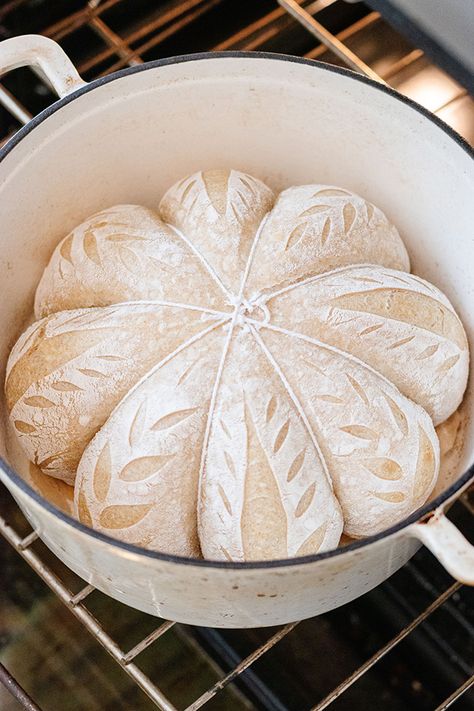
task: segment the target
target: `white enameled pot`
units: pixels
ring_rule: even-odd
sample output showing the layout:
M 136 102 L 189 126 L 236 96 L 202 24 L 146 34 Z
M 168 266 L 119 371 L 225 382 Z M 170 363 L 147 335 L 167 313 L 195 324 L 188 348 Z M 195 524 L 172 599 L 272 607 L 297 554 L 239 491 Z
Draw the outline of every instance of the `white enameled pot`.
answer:
M 453 131 L 420 107 L 387 88 L 345 70 L 300 59 L 276 55 L 237 53 L 196 55 L 166 59 L 130 68 L 86 85 L 57 44 L 43 37 L 23 36 L 0 43 L 0 71 L 29 64 L 49 80 L 61 99 L 17 133 L 0 155 L 0 248 L 1 298 L 0 360 L 2 367 L 31 307 L 35 286 L 54 247 L 63 235 L 92 212 L 116 203 L 139 203 L 155 208 L 164 189 L 180 177 L 198 169 L 231 166 L 256 175 L 277 189 L 307 181 L 342 185 L 373 201 L 397 224 L 412 257 L 414 271 L 444 289 L 462 316 L 474 351 L 474 246 L 473 223 L 474 162 L 471 151 Z M 136 548 L 90 530 L 45 500 L 13 470 L 12 458 L 4 442 L 0 476 L 45 543 L 74 571 L 101 590 L 130 605 L 163 618 L 201 625 L 228 627 L 273 625 L 304 618 L 335 608 L 373 588 L 404 564 L 424 542 L 454 577 L 474 584 L 474 551 L 442 512 L 469 483 L 474 459 L 473 384 L 471 379 L 464 409 L 465 443 L 452 486 L 421 510 L 382 534 L 329 553 L 292 560 L 245 564 L 216 563 L 179 558 Z

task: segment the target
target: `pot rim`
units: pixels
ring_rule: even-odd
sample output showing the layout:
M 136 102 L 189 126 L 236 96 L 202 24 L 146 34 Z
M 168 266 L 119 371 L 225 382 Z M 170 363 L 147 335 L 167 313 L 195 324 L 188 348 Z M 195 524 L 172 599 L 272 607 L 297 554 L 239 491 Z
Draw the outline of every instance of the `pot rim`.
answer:
M 354 542 L 349 545 L 320 553 L 293 558 L 246 562 L 234 562 L 207 560 L 169 554 L 144 548 L 121 541 L 87 526 L 61 510 L 38 493 L 0 457 L 0 467 L 15 486 L 49 513 L 57 517 L 69 526 L 97 540 L 136 555 L 172 563 L 208 568 L 220 568 L 232 570 L 282 568 L 297 565 L 303 565 L 334 557 L 357 550 L 400 532 L 425 517 L 455 495 L 474 475 L 474 463 L 447 489 L 432 501 L 428 502 L 398 523 L 376 534 Z M 202 52 L 159 59 L 123 69 L 93 81 L 58 100 L 37 115 L 16 133 L 0 151 L 0 162 L 4 160 L 11 150 L 37 126 L 70 102 L 99 87 L 126 76 L 163 66 L 207 59 L 256 59 L 291 62 L 338 74 L 370 86 L 405 104 L 436 125 L 453 140 L 474 160 L 474 151 L 460 135 L 438 117 L 411 99 L 400 94 L 392 88 L 345 68 L 291 55 L 249 51 L 227 51 L 223 52 Z

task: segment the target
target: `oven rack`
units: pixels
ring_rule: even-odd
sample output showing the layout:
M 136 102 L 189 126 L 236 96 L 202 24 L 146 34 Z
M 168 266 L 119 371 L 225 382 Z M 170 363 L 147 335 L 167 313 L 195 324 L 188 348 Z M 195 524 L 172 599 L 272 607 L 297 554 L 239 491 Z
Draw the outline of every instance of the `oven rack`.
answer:
M 124 651 L 104 628 L 87 607 L 87 597 L 96 590 L 91 584 L 85 584 L 74 594 L 69 588 L 32 547 L 38 536 L 34 530 L 23 536 L 0 515 L 0 533 L 86 629 L 161 711 L 179 711 L 156 684 L 143 672 L 135 661 L 141 653 L 178 623 L 163 621 L 150 633 L 130 649 Z M 455 594 L 463 585 L 454 581 L 418 615 L 326 696 L 312 707 L 310 711 L 321 711 L 327 708 L 382 659 Z M 299 624 L 294 622 L 282 627 L 226 674 L 191 703 L 184 711 L 196 711 L 201 708 L 288 634 Z M 4 668 L 0 668 L 0 682 L 4 683 L 27 711 L 42 711 Z M 474 686 L 474 673 L 434 710 L 444 711 L 450 707 Z M 473 514 L 466 493 L 461 499 Z
M 131 30 L 126 27 L 120 32 L 111 28 L 104 19 L 104 15 L 130 4 L 130 0 L 89 0 L 82 8 L 44 28 L 40 33 L 62 44 L 70 55 L 80 75 L 87 79 L 97 78 L 125 67 L 137 65 L 160 54 L 161 46 L 198 21 L 203 20 L 216 8 L 224 4 L 227 0 L 168 0 L 163 7 L 148 15 L 144 22 Z M 307 58 L 318 59 L 345 66 L 404 92 L 393 80 L 402 72 L 406 72 L 425 56 L 420 49 L 407 46 L 407 51 L 390 63 L 384 63 L 383 68 L 377 72 L 349 46 L 358 34 L 375 29 L 381 22 L 380 14 L 374 10 L 338 32 L 332 33 L 319 21 L 318 16 L 333 5 L 341 4 L 341 0 L 313 0 L 299 4 L 296 0 L 277 0 L 278 6 L 217 43 L 207 47 L 200 46 L 198 50 L 256 50 L 285 51 L 284 47 L 278 46 L 278 39 L 295 32 L 297 22 L 316 39 L 316 45 L 300 54 Z M 15 120 L 16 125 L 2 141 L 8 140 L 23 125 L 31 119 L 31 112 L 10 91 L 0 84 L 0 104 Z M 464 99 L 469 101 L 468 90 L 452 81 L 452 86 L 440 104 L 428 99 L 428 108 L 450 123 L 449 110 Z M 74 38 L 85 31 L 96 37 L 99 43 L 93 52 L 77 61 L 71 48 L 75 49 Z M 29 0 L 9 0 L 0 9 L 0 22 L 13 11 L 27 4 Z M 407 93 L 423 104 L 425 97 Z M 474 101 L 470 109 L 474 117 Z
M 98 77 L 126 66 L 133 66 L 149 59 L 149 53 L 159 49 L 160 45 L 219 5 L 224 0 L 171 0 L 144 23 L 121 33 L 109 26 L 103 16 L 115 7 L 125 4 L 125 0 L 91 0 L 85 6 L 44 29 L 42 33 L 64 45 L 77 32 L 85 28 L 92 30 L 101 40 L 102 49 L 76 63 L 79 73 L 88 78 Z M 370 12 L 339 32 L 329 32 L 317 17 L 337 0 L 314 0 L 300 5 L 296 0 L 277 0 L 280 5 L 209 48 L 216 50 L 240 49 L 257 50 L 265 47 L 286 32 L 301 31 L 296 22 L 315 37 L 316 44 L 302 56 L 345 65 L 378 81 L 391 84 L 392 78 L 424 57 L 420 49 L 414 48 L 377 72 L 350 48 L 351 41 L 359 32 L 369 30 L 381 21 L 378 12 Z M 110 655 L 116 663 L 148 697 L 157 709 L 164 711 L 178 711 L 160 688 L 158 681 L 153 680 L 140 669 L 139 655 L 173 627 L 180 626 L 164 620 L 149 634 L 130 649 L 124 650 L 108 633 L 87 607 L 88 597 L 96 588 L 81 581 L 82 587 L 74 594 L 65 580 L 49 566 L 35 546 L 38 535 L 33 529 L 25 536 L 18 530 L 30 525 L 25 520 L 20 527 L 11 524 L 0 514 L 0 533 L 44 582 L 80 623 Z M 313 706 L 311 711 L 321 711 L 329 707 L 367 672 L 443 605 L 463 586 L 455 581 L 433 600 L 427 607 L 327 695 Z M 197 711 L 210 701 L 297 627 L 297 622 L 285 625 L 225 674 L 221 671 L 219 680 L 186 707 L 186 711 Z M 15 128 L 2 138 L 4 143 L 22 125 L 32 118 L 29 109 L 7 89 L 0 85 L 0 103 L 15 121 Z M 27 711 L 42 711 L 6 669 L 0 664 L 0 680 Z M 434 711 L 443 711 L 451 707 L 474 686 L 474 673 L 454 690 Z M 449 121 L 449 110 L 452 105 L 467 98 L 467 91 L 459 85 L 446 102 L 430 108 Z M 0 22 L 12 11 L 25 4 L 28 0 L 10 0 L 0 10 Z M 468 496 L 464 494 L 461 503 L 474 515 Z

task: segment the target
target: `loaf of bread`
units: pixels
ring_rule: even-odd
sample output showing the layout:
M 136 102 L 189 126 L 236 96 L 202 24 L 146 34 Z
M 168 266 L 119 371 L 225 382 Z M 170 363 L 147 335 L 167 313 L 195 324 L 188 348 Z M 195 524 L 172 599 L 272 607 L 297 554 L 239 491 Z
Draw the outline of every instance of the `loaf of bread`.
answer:
M 178 182 L 162 198 L 158 212 L 132 205 L 115 206 L 89 218 L 58 244 L 38 286 L 35 303 L 36 320 L 14 346 L 7 366 L 6 393 L 12 424 L 28 457 L 45 473 L 75 485 L 75 512 L 83 523 L 123 540 L 168 553 L 236 561 L 293 557 L 337 547 L 341 534 L 362 538 L 393 524 L 424 503 L 435 485 L 439 467 L 439 444 L 434 427 L 452 414 L 462 400 L 468 373 L 468 347 L 463 327 L 450 302 L 437 288 L 409 273 L 409 259 L 397 230 L 379 209 L 347 190 L 325 185 L 293 186 L 276 197 L 260 180 L 236 171 L 215 170 L 197 173 Z

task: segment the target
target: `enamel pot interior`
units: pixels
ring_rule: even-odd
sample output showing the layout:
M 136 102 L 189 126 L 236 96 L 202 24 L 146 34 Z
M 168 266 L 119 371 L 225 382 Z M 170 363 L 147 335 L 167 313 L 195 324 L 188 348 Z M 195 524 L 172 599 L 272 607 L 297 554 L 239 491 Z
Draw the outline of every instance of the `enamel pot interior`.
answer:
M 232 167 L 251 173 L 278 190 L 293 184 L 316 182 L 338 185 L 353 190 L 379 206 L 399 228 L 411 256 L 413 270 L 443 289 L 461 315 L 473 349 L 474 315 L 473 161 L 465 144 L 435 119 L 389 91 L 343 70 L 275 55 L 225 55 L 183 57 L 137 67 L 98 81 L 62 100 L 27 127 L 5 148 L 0 165 L 0 270 L 2 277 L 0 356 L 2 379 L 9 351 L 29 316 L 35 287 L 55 245 L 74 226 L 95 211 L 117 203 L 139 203 L 154 209 L 165 189 L 182 176 L 199 169 Z M 241 566 L 194 564 L 117 545 L 72 523 L 29 493 L 11 471 L 15 469 L 28 479 L 27 470 L 5 425 L 1 429 L 1 448 L 6 464 L 0 475 L 49 545 L 71 567 L 106 592 L 141 609 L 173 619 L 202 624 L 228 626 L 272 624 L 305 617 L 341 604 L 377 584 L 406 561 L 418 545 L 401 530 L 345 552 L 291 564 Z M 465 445 L 455 473 L 462 475 L 474 460 L 473 388 L 471 381 L 464 405 Z M 61 493 L 55 484 L 48 491 L 49 498 L 60 503 Z

